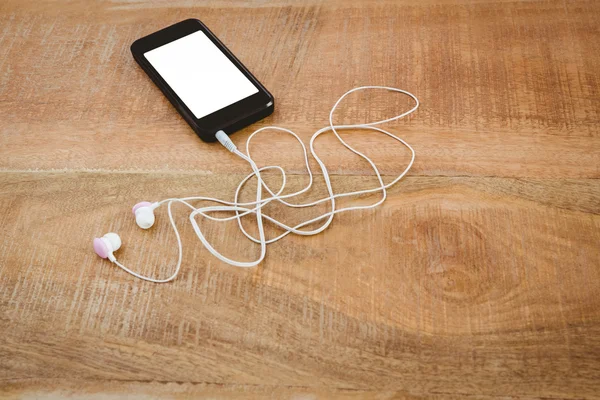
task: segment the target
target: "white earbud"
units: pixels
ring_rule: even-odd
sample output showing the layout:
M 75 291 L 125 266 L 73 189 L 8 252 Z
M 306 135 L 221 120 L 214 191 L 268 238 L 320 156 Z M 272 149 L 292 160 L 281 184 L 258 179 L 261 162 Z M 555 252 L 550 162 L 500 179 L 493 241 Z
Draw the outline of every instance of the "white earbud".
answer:
M 111 232 L 106 234 L 105 234 L 102 239 L 106 241 L 110 244 L 112 253 L 113 252 L 119 250 L 122 244 L 121 238 L 118 234 Z
M 148 229 L 153 226 L 155 221 L 154 210 L 157 206 L 156 203 L 144 202 L 140 202 L 134 206 L 132 210 L 134 214 L 136 219 L 136 223 L 140 228 L 144 229 Z
M 121 247 L 122 242 L 118 234 L 114 233 L 106 233 L 103 237 L 99 238 L 95 238 L 93 242 L 94 249 L 97 255 L 103 258 L 107 258 L 111 261 L 115 263 L 116 259 L 112 253 L 116 251 Z

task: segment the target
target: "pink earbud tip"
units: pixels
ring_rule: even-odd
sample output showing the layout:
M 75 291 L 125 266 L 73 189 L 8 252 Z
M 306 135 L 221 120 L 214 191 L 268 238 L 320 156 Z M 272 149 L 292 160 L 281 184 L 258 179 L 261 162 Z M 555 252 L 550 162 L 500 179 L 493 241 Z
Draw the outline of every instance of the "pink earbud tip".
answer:
M 132 211 L 135 216 L 135 214 L 136 210 L 141 207 L 145 207 L 153 205 L 152 204 L 152 203 L 145 201 L 143 202 L 137 203 L 137 204 L 133 206 Z
M 95 238 L 93 242 L 94 252 L 95 250 L 96 254 L 102 258 L 106 259 L 108 256 L 109 251 L 105 243 L 99 238 Z

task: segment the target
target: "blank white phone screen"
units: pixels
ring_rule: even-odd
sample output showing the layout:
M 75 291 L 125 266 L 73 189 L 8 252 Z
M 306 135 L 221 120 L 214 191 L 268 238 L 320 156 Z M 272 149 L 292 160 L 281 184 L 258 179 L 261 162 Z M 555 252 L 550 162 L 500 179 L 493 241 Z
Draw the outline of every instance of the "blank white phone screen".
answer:
M 197 31 L 191 34 L 144 53 L 145 57 L 190 110 L 199 119 L 259 92 L 255 86 L 213 43 L 202 31 Z

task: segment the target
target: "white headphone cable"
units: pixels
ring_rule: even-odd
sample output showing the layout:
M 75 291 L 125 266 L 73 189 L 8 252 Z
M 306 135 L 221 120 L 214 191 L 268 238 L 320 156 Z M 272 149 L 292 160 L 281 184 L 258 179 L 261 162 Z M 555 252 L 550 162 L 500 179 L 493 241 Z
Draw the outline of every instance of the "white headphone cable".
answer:
M 414 149 L 404 140 L 385 130 L 375 126 L 403 118 L 414 112 L 419 106 L 419 100 L 411 93 L 397 88 L 378 86 L 363 86 L 352 89 L 340 97 L 330 111 L 329 126 L 323 128 L 314 133 L 310 141 L 310 152 L 320 166 L 327 188 L 328 196 L 312 202 L 300 204 L 289 203 L 285 200 L 299 195 L 309 190 L 313 183 L 313 175 L 310 168 L 306 148 L 299 137 L 291 130 L 278 127 L 263 127 L 253 132 L 246 141 L 246 154 L 240 152 L 228 136 L 222 130 L 217 135 L 218 141 L 231 152 L 249 163 L 253 171 L 241 181 L 236 190 L 233 202 L 202 196 L 166 199 L 155 203 L 157 207 L 166 203 L 170 222 L 175 233 L 178 245 L 178 261 L 174 273 L 166 279 L 157 279 L 136 273 L 115 260 L 113 262 L 127 272 L 143 280 L 158 283 L 168 282 L 176 278 L 180 270 L 182 259 L 182 248 L 181 239 L 172 214 L 172 204 L 176 202 L 184 204 L 192 210 L 189 217 L 196 235 L 209 252 L 222 261 L 231 265 L 241 267 L 253 267 L 263 261 L 266 255 L 266 245 L 273 243 L 291 233 L 302 235 L 315 235 L 326 229 L 331 223 L 335 214 L 348 211 L 373 208 L 383 203 L 387 197 L 387 190 L 404 177 L 413 165 L 415 158 Z M 295 137 L 302 147 L 307 171 L 309 175 L 309 182 L 306 187 L 296 192 L 283 195 L 287 180 L 285 170 L 279 166 L 266 166 L 259 169 L 250 155 L 249 145 L 254 135 L 267 130 L 277 130 L 288 133 Z M 335 194 L 332 187 L 328 171 L 325 165 L 315 152 L 314 143 L 317 137 L 331 130 L 338 140 L 348 149 L 368 162 L 375 172 L 380 185 L 375 188 Z M 339 104 L 350 94 L 358 90 L 382 89 L 405 94 L 412 98 L 416 104 L 410 110 L 390 118 L 365 124 L 333 125 L 333 115 Z M 382 133 L 400 142 L 411 151 L 411 159 L 406 168 L 391 183 L 385 184 L 376 165 L 369 157 L 355 149 L 343 140 L 337 131 L 346 129 L 367 129 Z M 214 248 L 204 235 L 196 220 L 198 214 L 210 220 L 223 222 L 224 221 L 237 220 L 239 228 L 246 237 L 261 246 L 260 256 L 254 261 L 237 261 L 224 256 Z M 289 207 L 300 208 L 309 207 L 325 202 L 331 202 L 331 211 L 291 227 L 263 213 L 262 208 L 272 201 L 277 201 Z M 335 202 L 337 198 L 378 192 L 382 191 L 382 198 L 373 204 L 335 209 Z M 260 172 L 274 168 L 282 173 L 282 184 L 275 194 L 262 178 Z M 252 202 L 238 202 L 241 189 L 255 175 L 257 179 L 256 200 Z M 259 238 L 255 238 L 244 229 L 240 218 L 249 214 L 255 214 L 258 228 Z M 269 240 L 265 240 L 263 218 L 285 230 L 282 234 Z M 217 206 L 194 207 L 190 202 L 200 200 L 222 204 Z M 299 229 L 324 219 L 328 219 L 320 227 L 310 230 Z M 222 211 L 236 213 L 229 217 L 216 217 L 209 214 Z M 270 197 L 262 198 L 262 188 L 269 193 Z

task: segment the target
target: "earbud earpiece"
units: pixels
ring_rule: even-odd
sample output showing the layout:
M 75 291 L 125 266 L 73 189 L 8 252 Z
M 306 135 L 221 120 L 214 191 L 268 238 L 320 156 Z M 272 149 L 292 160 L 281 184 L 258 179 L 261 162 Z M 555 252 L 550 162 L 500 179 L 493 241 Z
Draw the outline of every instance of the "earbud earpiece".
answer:
M 113 252 L 119 250 L 122 244 L 122 242 L 120 236 L 115 233 L 111 232 L 106 234 L 102 237 L 109 241 L 110 244 Z
M 133 207 L 132 211 L 135 216 L 137 225 L 143 229 L 148 229 L 153 226 L 154 222 L 155 222 L 154 209 L 155 208 L 152 203 L 145 201 L 137 204 Z
M 106 233 L 103 237 L 94 239 L 93 244 L 94 249 L 97 255 L 104 259 L 108 258 L 110 260 L 114 262 L 116 259 L 113 254 L 113 252 L 118 250 L 121 246 L 122 242 L 118 234 L 114 233 Z

